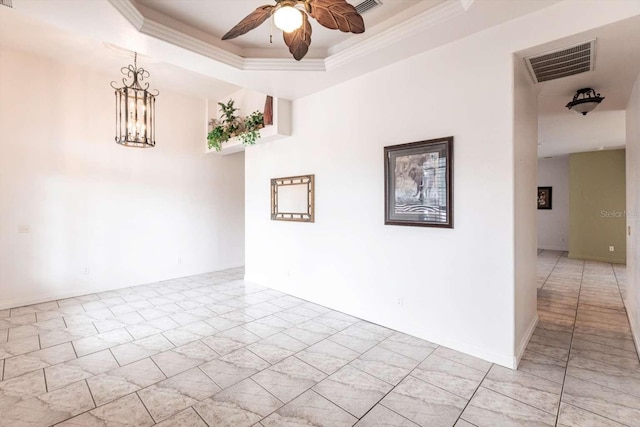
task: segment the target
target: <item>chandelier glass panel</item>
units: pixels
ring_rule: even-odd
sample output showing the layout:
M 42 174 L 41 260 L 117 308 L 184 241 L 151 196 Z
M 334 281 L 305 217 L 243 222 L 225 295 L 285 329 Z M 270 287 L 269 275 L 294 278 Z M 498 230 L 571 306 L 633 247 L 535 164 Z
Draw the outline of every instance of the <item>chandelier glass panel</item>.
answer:
M 137 52 L 134 56 L 134 64 L 121 69 L 123 76 L 122 80 L 123 86 L 118 88 L 116 81 L 110 83 L 115 90 L 116 108 L 116 131 L 115 142 L 125 146 L 146 148 L 155 146 L 155 97 L 159 95 L 158 90 L 149 91 L 149 84 L 142 81 L 150 76 L 149 72 L 137 66 Z

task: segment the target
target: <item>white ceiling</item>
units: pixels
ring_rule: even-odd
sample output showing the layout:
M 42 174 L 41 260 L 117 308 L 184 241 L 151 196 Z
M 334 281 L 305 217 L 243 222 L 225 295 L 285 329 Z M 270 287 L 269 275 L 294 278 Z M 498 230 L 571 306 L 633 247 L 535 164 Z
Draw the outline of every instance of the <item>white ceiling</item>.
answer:
M 274 0 L 215 0 L 211 1 L 193 0 L 135 0 L 136 7 L 141 10 L 147 8 L 199 30 L 219 39 L 243 18 L 259 6 L 267 4 L 275 4 Z M 288 51 L 283 48 L 282 32 L 268 20 L 259 27 L 244 35 L 232 40 L 225 41 L 221 46 L 230 45 L 241 48 L 243 53 L 253 57 L 287 57 Z M 383 0 L 382 4 L 362 15 L 368 31 L 378 25 L 382 24 L 403 13 L 411 15 L 424 11 L 444 2 L 446 0 Z M 312 32 L 312 42 L 309 57 L 326 57 L 330 48 L 349 39 L 357 39 L 363 36 L 327 29 L 311 18 Z M 155 19 L 161 20 L 168 24 L 171 22 L 156 14 Z M 361 0 L 347 0 L 350 4 L 357 5 Z M 269 43 L 271 33 L 273 36 L 273 44 Z
M 37 19 L 17 13 L 6 7 L 0 7 L 0 46 L 14 50 L 26 52 L 52 59 L 63 59 L 67 64 L 94 69 L 113 76 L 113 80 L 120 81 L 120 68 L 133 62 L 133 53 L 127 50 L 117 48 L 96 40 L 56 28 Z M 152 73 L 149 80 L 153 88 L 166 89 L 203 98 L 220 99 L 236 91 L 240 87 L 167 63 L 139 55 L 138 64 Z
M 415 5 L 401 11 L 391 6 L 403 0 L 385 0 L 389 16 L 380 8 L 380 23 L 369 27 L 362 35 L 346 35 L 347 39 L 326 47 L 326 57 L 306 58 L 298 62 L 289 57 L 288 50 L 283 43 L 279 48 L 257 49 L 220 41 L 220 37 L 203 30 L 214 31 L 207 27 L 226 28 L 237 21 L 238 16 L 228 16 L 223 8 L 211 16 L 211 21 L 199 28 L 130 0 L 13 0 L 14 13 L 23 14 L 39 19 L 65 31 L 147 54 L 163 62 L 170 63 L 203 75 L 285 99 L 297 99 L 347 80 L 526 14 L 531 13 L 561 0 L 414 0 Z M 270 0 L 174 0 L 173 5 L 190 3 L 189 16 L 179 17 L 188 21 L 190 16 L 209 16 L 212 12 L 207 9 L 213 4 L 228 4 L 235 14 L 243 14 L 241 5 L 248 5 L 247 10 Z M 319 27 L 317 32 L 330 37 L 342 37 L 338 32 Z M 269 57 L 259 56 L 253 51 L 272 52 Z M 155 5 L 168 0 L 141 1 Z
M 517 53 L 520 58 L 549 51 L 596 38 L 596 50 L 594 71 L 537 84 L 536 88 L 539 94 L 539 157 L 546 157 L 578 152 L 622 147 L 625 143 L 625 110 L 634 83 L 640 72 L 640 16 L 628 19 Z M 606 98 L 594 111 L 583 116 L 567 109 L 565 105 L 570 101 L 577 90 L 586 87 L 591 87 Z
M 606 149 L 623 148 L 625 144 L 625 110 L 600 111 L 596 110 L 586 116 L 579 115 L 575 113 L 567 114 L 541 115 L 538 122 L 539 135 L 538 157 L 552 157 L 565 154 Z

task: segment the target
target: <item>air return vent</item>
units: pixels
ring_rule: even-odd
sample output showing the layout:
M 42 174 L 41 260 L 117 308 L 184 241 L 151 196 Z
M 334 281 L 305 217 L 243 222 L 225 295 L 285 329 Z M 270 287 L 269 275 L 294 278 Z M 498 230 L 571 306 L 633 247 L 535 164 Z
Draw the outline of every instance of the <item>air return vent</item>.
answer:
M 362 14 L 378 6 L 382 5 L 382 2 L 379 0 L 365 0 L 355 6 L 358 13 Z
M 535 82 L 539 83 L 573 75 L 593 70 L 595 51 L 595 39 L 590 41 L 585 42 L 538 55 L 524 58 L 528 68 Z
M 0 0 L 0 6 L 4 6 L 12 8 L 12 0 Z

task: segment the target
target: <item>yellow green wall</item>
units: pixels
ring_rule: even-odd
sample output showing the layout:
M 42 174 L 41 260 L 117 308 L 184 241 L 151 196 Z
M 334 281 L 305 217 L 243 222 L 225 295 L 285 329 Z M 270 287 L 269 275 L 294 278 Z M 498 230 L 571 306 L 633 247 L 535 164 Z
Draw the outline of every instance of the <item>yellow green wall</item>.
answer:
M 618 263 L 625 263 L 626 258 L 625 177 L 625 150 L 614 150 L 572 154 L 570 156 L 570 200 L 569 257 L 580 259 Z M 614 246 L 614 252 L 609 252 L 609 246 Z

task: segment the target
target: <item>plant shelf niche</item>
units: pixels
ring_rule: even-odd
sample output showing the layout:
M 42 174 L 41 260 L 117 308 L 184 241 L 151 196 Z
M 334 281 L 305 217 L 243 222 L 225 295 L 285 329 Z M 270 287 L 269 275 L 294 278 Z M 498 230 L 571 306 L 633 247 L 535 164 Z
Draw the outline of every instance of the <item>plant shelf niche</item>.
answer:
M 268 96 L 251 90 L 242 89 L 219 101 L 207 100 L 207 135 L 212 129 L 210 124 L 211 119 L 220 119 L 223 112 L 219 103 L 227 105 L 230 99 L 234 101 L 234 107 L 239 109 L 234 113 L 241 118 L 250 116 L 255 110 L 264 113 L 265 119 L 265 126 L 259 130 L 260 136 L 254 143 L 259 144 L 284 138 L 291 135 L 291 101 Z M 239 137 L 233 137 L 221 144 L 221 152 L 209 147 L 205 139 L 205 152 L 220 155 L 227 155 L 237 153 L 245 150 L 247 146 L 243 144 Z M 271 114 L 269 114 L 269 107 L 271 107 Z M 269 121 L 269 115 L 273 117 Z

